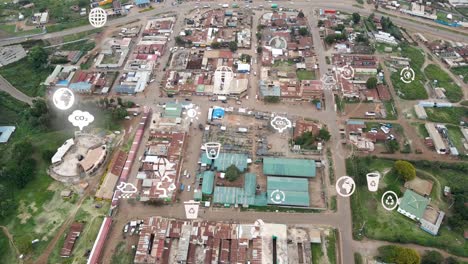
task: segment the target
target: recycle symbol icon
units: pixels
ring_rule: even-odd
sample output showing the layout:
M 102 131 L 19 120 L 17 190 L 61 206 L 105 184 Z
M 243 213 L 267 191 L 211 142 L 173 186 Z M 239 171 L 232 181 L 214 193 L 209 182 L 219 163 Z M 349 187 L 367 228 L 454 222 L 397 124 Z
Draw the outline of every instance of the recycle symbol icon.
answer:
M 194 214 L 195 213 L 195 209 L 194 208 L 190 208 L 189 211 L 190 214 Z
M 393 197 L 392 196 L 388 196 L 386 199 L 386 202 L 384 202 L 388 205 L 393 205 L 394 203 Z
M 377 186 L 376 185 L 376 182 L 375 181 L 371 181 L 370 185 L 373 187 Z

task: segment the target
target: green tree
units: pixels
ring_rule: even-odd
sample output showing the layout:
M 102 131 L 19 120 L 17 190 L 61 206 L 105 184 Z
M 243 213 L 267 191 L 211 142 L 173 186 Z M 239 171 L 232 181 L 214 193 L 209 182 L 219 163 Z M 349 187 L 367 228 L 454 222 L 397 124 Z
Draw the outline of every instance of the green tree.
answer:
M 117 101 L 118 105 L 123 106 L 123 103 L 122 98 L 118 97 L 117 96 Z
M 303 27 L 302 26 L 299 30 L 299 34 L 302 36 L 305 36 L 309 34 L 309 32 L 307 28 Z
M 298 14 L 298 18 L 304 18 L 305 15 L 304 14 L 301 10 Z
M 379 257 L 380 260 L 388 263 L 403 264 L 420 264 L 421 259 L 417 251 L 413 249 L 403 247 L 394 245 L 390 245 L 386 246 L 378 247 Z
M 414 179 L 416 176 L 416 171 L 414 167 L 410 162 L 401 160 L 399 160 L 395 162 L 393 167 L 398 176 L 403 178 L 405 181 L 409 181 Z M 390 140 L 393 141 L 395 140 Z
M 398 141 L 394 140 L 388 140 L 385 142 L 385 146 L 388 152 L 390 153 L 394 153 L 400 149 L 400 145 L 399 145 Z
M 279 103 L 280 101 L 280 97 L 278 96 L 265 96 L 264 99 L 265 102 L 268 103 Z
M 262 33 L 261 32 L 257 32 L 256 35 L 257 39 L 260 40 L 261 40 L 262 36 Z
M 177 36 L 175 39 L 176 44 L 180 46 L 185 45 L 185 41 L 181 36 Z
M 360 22 L 361 18 L 360 14 L 358 13 L 353 13 L 352 15 L 352 19 L 354 23 L 354 24 L 358 24 Z
M 119 120 L 123 120 L 128 114 L 127 110 L 124 108 L 117 108 L 113 110 L 112 115 L 112 119 L 117 121 Z
M 28 59 L 28 60 L 32 65 L 35 68 L 43 68 L 46 66 L 48 57 L 48 54 L 44 48 L 40 46 L 35 46 L 29 50 Z
M 211 48 L 215 49 L 219 49 L 221 47 L 221 43 L 217 42 L 212 42 L 211 44 Z
M 326 128 L 321 128 L 319 131 L 318 138 L 322 139 L 324 141 L 329 141 L 331 137 L 330 133 L 329 132 Z
M 316 139 L 312 133 L 313 132 L 307 131 L 293 140 L 295 145 L 299 145 L 304 149 L 315 149 L 315 145 Z
M 437 251 L 433 250 L 429 251 L 425 251 L 424 254 L 421 259 L 421 264 L 438 264 L 443 263 L 444 259 L 442 255 L 442 254 Z
M 237 42 L 235 41 L 230 41 L 228 45 L 230 50 L 233 52 L 235 52 L 238 48 Z
M 376 77 L 371 77 L 366 81 L 366 85 L 367 89 L 375 89 L 377 86 L 377 82 L 378 82 Z
M 444 263 L 447 264 L 460 264 L 460 263 L 456 258 L 452 257 L 448 257 L 447 260 L 446 258 Z
M 237 180 L 240 176 L 241 175 L 241 171 L 234 165 L 230 165 L 226 170 L 226 176 L 227 180 L 232 182 L 233 181 Z
M 13 197 L 13 192 L 6 187 L 4 185 L 0 184 L 0 219 L 1 219 L 8 215 L 10 211 L 14 208 Z
M 263 48 L 259 46 L 258 48 L 257 46 L 257 51 L 258 53 L 262 53 Z

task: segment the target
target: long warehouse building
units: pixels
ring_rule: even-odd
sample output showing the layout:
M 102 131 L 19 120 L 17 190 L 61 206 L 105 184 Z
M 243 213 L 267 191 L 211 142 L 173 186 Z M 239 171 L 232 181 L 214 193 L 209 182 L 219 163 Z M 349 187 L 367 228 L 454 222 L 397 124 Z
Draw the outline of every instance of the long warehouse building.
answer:
M 447 153 L 447 149 L 445 144 L 441 136 L 433 123 L 426 123 L 425 126 L 428 132 L 430 137 L 433 141 L 435 149 L 438 154 L 445 154 Z

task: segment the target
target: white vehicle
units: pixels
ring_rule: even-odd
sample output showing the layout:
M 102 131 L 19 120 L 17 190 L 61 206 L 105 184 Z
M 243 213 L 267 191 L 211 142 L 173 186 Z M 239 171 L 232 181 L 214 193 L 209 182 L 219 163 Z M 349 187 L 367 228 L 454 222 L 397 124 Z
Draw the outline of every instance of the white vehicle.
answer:
M 255 72 L 257 71 L 254 71 L 254 75 L 255 77 L 257 73 Z
M 190 173 L 187 173 L 186 178 L 190 178 Z
M 128 228 L 129 228 L 128 224 L 126 225 L 125 225 L 124 229 L 124 233 L 127 233 L 128 232 Z
M 190 192 L 191 190 L 191 185 L 188 185 L 187 187 L 187 191 Z
M 391 131 L 390 130 L 389 128 L 385 126 L 381 126 L 380 129 L 386 134 L 387 134 Z
M 223 101 L 227 100 L 227 97 L 225 96 L 218 96 L 218 98 L 217 99 L 221 101 Z
M 365 116 L 376 116 L 376 113 L 374 112 L 367 112 L 366 111 Z
M 129 116 L 125 116 L 126 121 L 127 120 L 130 120 L 132 118 Z
M 228 8 L 230 6 L 227 4 L 223 4 L 222 7 L 224 8 Z
M 183 175 L 185 178 L 187 175 L 187 170 L 184 170 Z

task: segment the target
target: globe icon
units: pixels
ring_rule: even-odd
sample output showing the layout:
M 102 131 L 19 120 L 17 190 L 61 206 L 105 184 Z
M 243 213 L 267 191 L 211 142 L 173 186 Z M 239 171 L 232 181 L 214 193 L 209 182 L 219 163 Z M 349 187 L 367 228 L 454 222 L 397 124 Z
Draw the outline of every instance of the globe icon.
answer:
M 53 102 L 56 107 L 61 110 L 66 110 L 70 108 L 71 108 L 74 103 L 75 98 L 73 93 L 70 89 L 66 88 L 61 88 L 54 92 L 52 99 Z
M 89 16 L 89 21 L 92 26 L 96 28 L 98 28 L 102 27 L 106 24 L 107 20 L 107 15 L 106 11 L 101 8 L 94 8 L 90 11 Z

